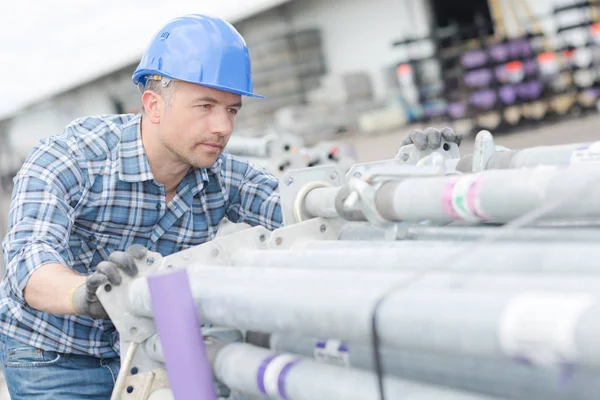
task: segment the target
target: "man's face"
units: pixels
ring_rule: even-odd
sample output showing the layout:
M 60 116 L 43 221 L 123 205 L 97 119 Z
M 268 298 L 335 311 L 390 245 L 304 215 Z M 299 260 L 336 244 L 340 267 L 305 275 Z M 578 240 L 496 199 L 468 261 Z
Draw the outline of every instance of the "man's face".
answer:
M 241 96 L 234 94 L 197 85 L 179 81 L 170 98 L 170 104 L 163 110 L 159 130 L 159 139 L 164 147 L 168 150 L 180 161 L 197 168 L 207 168 L 212 166 L 224 149 L 234 128 L 236 115 L 241 107 Z

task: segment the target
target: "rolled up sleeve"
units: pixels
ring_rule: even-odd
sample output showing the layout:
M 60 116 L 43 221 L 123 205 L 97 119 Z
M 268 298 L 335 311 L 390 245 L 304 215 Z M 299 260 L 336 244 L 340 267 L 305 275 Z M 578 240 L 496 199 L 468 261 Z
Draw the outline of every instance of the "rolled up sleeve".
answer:
M 32 152 L 15 178 L 15 183 L 10 207 L 8 233 L 3 242 L 4 255 L 7 267 L 5 277 L 15 298 L 24 303 L 24 290 L 32 274 L 43 265 L 50 263 L 58 263 L 68 266 L 72 263 L 72 257 L 68 246 L 74 215 L 73 200 L 82 189 L 83 176 L 73 156 L 66 147 L 52 142 L 43 142 Z
M 262 226 L 268 229 L 276 229 L 282 225 L 282 216 L 279 189 L 279 181 L 274 176 L 263 169 L 248 163 L 234 159 L 229 169 L 231 186 L 230 193 L 230 204 L 228 208 L 227 217 L 233 222 L 241 222 L 246 223 L 252 226 Z

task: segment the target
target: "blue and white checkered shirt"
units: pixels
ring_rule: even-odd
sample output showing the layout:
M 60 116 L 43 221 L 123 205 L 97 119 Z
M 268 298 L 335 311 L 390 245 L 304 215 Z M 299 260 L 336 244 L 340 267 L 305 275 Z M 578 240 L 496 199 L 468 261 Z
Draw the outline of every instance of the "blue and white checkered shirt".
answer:
M 167 255 L 213 239 L 222 218 L 273 229 L 280 226 L 282 220 L 277 179 L 263 170 L 224 152 L 210 169 L 191 169 L 179 185 L 175 197 L 167 205 L 165 188 L 154 180 L 142 145 L 140 128 L 141 116 L 129 114 L 82 118 L 71 123 L 62 134 L 41 141 L 31 153 L 16 177 L 9 217 L 9 230 L 3 245 L 8 270 L 0 286 L 0 332 L 33 346 L 46 350 L 103 357 L 118 356 L 118 338 L 111 320 L 94 320 L 88 317 L 53 315 L 34 310 L 25 303 L 23 291 L 32 273 L 45 263 L 61 263 L 83 274 L 91 274 L 99 262 L 108 258 L 110 253 L 117 250 L 125 250 L 134 244 L 140 244 L 153 251 Z

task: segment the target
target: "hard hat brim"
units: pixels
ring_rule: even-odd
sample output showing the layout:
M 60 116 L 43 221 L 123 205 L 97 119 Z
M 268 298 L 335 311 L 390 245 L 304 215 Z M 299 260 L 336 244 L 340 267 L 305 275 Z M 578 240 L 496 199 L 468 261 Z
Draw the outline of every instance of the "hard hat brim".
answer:
M 134 76 L 133 81 L 136 85 L 141 82 L 145 84 L 144 76 L 155 75 L 160 75 L 171 79 L 175 81 L 181 81 L 193 84 L 227 92 L 237 94 L 243 96 L 254 98 L 264 99 L 265 96 L 258 94 L 250 92 L 240 90 L 226 86 L 207 83 L 201 82 L 194 82 L 181 79 L 173 77 L 165 73 L 152 70 L 138 70 Z

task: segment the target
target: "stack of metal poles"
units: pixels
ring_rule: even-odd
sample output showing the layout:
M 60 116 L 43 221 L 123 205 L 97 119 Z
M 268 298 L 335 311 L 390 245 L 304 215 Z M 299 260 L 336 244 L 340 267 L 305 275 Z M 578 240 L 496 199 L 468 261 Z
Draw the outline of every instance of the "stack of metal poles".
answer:
M 271 232 L 257 226 L 165 257 L 153 252 L 136 253 L 139 275 L 114 288 L 101 288 L 98 294 L 121 335 L 126 365 L 120 394 L 147 392 L 146 399 L 197 398 L 202 390 L 208 398 L 362 399 L 500 399 L 530 400 L 595 399 L 600 389 L 600 309 L 597 296 L 600 286 L 600 248 L 596 245 L 600 212 L 600 169 L 594 166 L 596 148 L 592 144 L 512 151 L 476 147 L 474 155 L 442 164 L 429 154 L 431 165 L 377 164 L 376 168 L 351 169 L 345 177 L 326 167 L 289 172 L 282 178 L 282 206 L 287 225 Z M 491 139 L 485 133 L 479 137 L 479 145 Z M 449 171 L 448 164 L 461 167 Z

